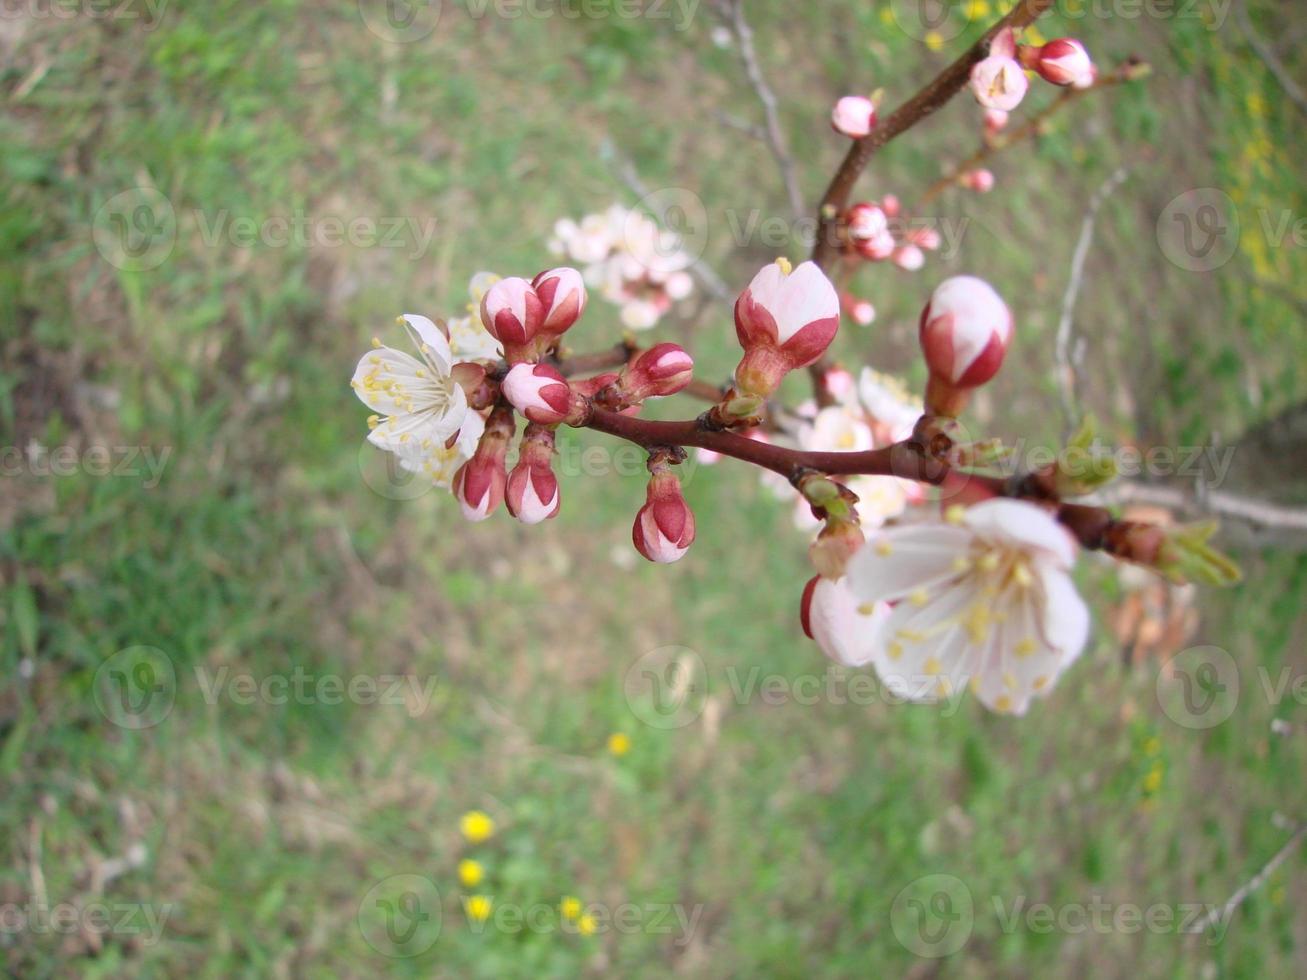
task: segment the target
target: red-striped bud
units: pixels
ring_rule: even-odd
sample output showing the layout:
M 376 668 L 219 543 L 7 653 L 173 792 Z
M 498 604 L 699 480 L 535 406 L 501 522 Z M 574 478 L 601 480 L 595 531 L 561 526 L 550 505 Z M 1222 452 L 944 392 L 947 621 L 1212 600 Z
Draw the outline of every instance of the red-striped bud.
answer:
M 829 346 L 839 327 L 839 298 L 832 283 L 815 263 L 808 261 L 791 270 L 788 263 L 782 260 L 764 267 L 737 300 L 735 307 L 736 333 L 746 353 L 736 371 L 736 388 L 747 396 L 765 397 L 775 391 L 788 371 L 806 366 L 819 358 Z
M 566 420 L 570 414 L 572 402 L 572 391 L 563 375 L 550 365 L 519 363 L 509 370 L 501 385 L 502 394 L 513 406 L 531 422 L 546 424 L 557 424 Z
M 644 558 L 657 563 L 670 563 L 678 560 L 685 554 L 695 537 L 695 522 L 693 514 L 683 496 L 678 478 L 664 469 L 656 469 L 648 484 L 646 502 L 637 515 L 633 525 L 632 535 L 635 548 Z
M 532 423 L 528 425 L 519 446 L 519 460 L 507 477 L 505 503 L 510 513 L 524 524 L 533 525 L 556 516 L 562 503 L 558 481 L 552 470 L 551 463 L 555 445 L 555 436 L 552 429 Z

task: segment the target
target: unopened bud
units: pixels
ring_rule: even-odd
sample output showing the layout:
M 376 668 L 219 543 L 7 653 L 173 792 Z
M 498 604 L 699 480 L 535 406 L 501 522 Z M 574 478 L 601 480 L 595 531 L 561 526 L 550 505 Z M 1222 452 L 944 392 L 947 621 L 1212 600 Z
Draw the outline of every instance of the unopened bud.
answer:
M 695 537 L 695 525 L 694 516 L 683 496 L 678 478 L 665 468 L 656 468 L 648 484 L 646 502 L 636 515 L 632 532 L 633 543 L 637 551 L 648 560 L 657 563 L 669 563 L 677 561 L 685 554 Z
M 548 365 L 525 363 L 519 363 L 509 370 L 502 383 L 502 391 L 505 398 L 530 421 L 543 424 L 557 424 L 568 419 L 572 406 L 572 392 L 566 380 L 559 371 Z
M 857 139 L 868 135 L 876 123 L 876 108 L 872 100 L 859 96 L 845 96 L 838 100 L 832 112 L 832 127 L 838 132 L 846 136 Z

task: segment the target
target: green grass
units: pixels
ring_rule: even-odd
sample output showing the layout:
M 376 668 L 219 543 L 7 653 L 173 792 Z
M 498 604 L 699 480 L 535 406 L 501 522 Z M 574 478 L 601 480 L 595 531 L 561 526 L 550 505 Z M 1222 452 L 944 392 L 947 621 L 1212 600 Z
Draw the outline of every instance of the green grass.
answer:
M 0 67 L 6 98 L 0 238 L 0 426 L 8 444 L 143 446 L 170 453 L 161 476 L 5 476 L 0 511 L 0 907 L 95 902 L 167 912 L 158 942 L 121 930 L 96 940 L 0 930 L 0 964 L 21 976 L 622 976 L 989 975 L 1292 976 L 1305 944 L 1301 851 L 1246 900 L 1218 941 L 1158 931 L 1002 928 L 1014 902 L 1164 906 L 1225 902 L 1287 839 L 1272 815 L 1307 820 L 1303 703 L 1269 704 L 1259 675 L 1303 677 L 1305 559 L 1292 553 L 1244 553 L 1245 585 L 1202 598 L 1199 639 L 1234 656 L 1244 692 L 1228 722 L 1201 732 L 1174 725 L 1156 702 L 1157 663 L 1126 671 L 1109 632 L 1026 720 L 882 703 L 770 703 L 752 683 L 826 676 L 826 662 L 797 629 L 805 543 L 754 475 L 728 462 L 687 481 L 700 539 L 677 567 L 628 564 L 630 519 L 643 496 L 640 476 L 565 477 L 563 515 L 544 528 L 464 524 L 445 493 L 394 501 L 370 491 L 359 470 L 365 413 L 346 386 L 356 356 L 399 310 L 456 311 L 471 272 L 529 273 L 549 262 L 543 246 L 554 220 L 632 198 L 598 152 L 605 138 L 633 159 L 649 187 L 684 186 L 703 198 L 711 220 L 707 256 L 735 287 L 776 249 L 730 240 L 727 210 L 784 213 L 784 196 L 765 148 L 722 128 L 713 112 L 758 118 L 732 52 L 713 47 L 705 8 L 688 29 L 618 18 L 477 20 L 452 1 L 425 41 L 388 45 L 364 27 L 355 4 L 172 4 L 152 34 L 127 23 L 20 21 L 26 34 Z M 989 433 L 1054 440 L 1061 430 L 1050 348 L 1079 221 L 1092 190 L 1122 161 L 1132 175 L 1102 211 L 1077 318 L 1087 343 L 1085 400 L 1120 439 L 1177 446 L 1240 430 L 1303 397 L 1302 251 L 1258 239 L 1258 209 L 1303 213 L 1301 120 L 1230 23 L 1062 18 L 1042 33 L 1076 32 L 1104 62 L 1137 52 L 1155 64 L 1154 78 L 1075 107 L 1034 147 L 1000 159 L 993 195 L 945 194 L 939 215 L 970 220 L 959 257 L 913 276 L 876 266 L 857 280 L 881 313 L 872 329 L 847 328 L 840 354 L 921 380 L 911 324 L 933 279 L 963 269 L 991 277 L 1018 310 L 1021 345 L 972 420 Z M 887 25 L 878 5 L 751 5 L 751 17 L 801 166 L 804 194 L 814 200 L 843 149 L 822 118 L 836 94 L 884 85 L 893 104 L 943 65 L 979 25 L 935 53 Z M 632 931 L 478 930 L 464 916 L 455 866 L 466 855 L 482 860 L 496 905 L 677 906 L 697 923 L 686 941 L 645 919 Z M 215 221 L 297 214 L 437 222 L 431 250 L 205 243 Z M 200 679 L 241 674 L 434 678 L 431 706 L 207 701 Z M 1244 220 L 1240 251 L 1216 273 L 1195 276 L 1166 261 L 1153 230 L 1167 200 L 1196 185 L 1226 188 Z M 440 940 L 414 959 L 387 958 L 368 945 L 357 920 L 370 888 L 390 875 L 426 875 L 444 899 Z M 177 671 L 176 703 L 159 726 L 136 732 L 109 725 L 93 697 L 97 669 L 118 651 L 141 644 L 164 650 Z M 158 268 L 125 272 L 103 261 L 91 233 L 99 207 L 135 185 L 165 193 L 178 217 L 176 247 Z M 974 931 L 961 953 L 922 960 L 895 937 L 895 896 L 931 873 L 958 877 L 974 899 Z M 876 160 L 865 193 L 911 196 L 976 141 L 975 110 L 962 99 Z M 698 653 L 703 714 L 680 729 L 644 724 L 622 693 L 627 672 L 646 652 L 670 645 Z M 659 330 L 688 337 L 705 378 L 724 377 L 734 362 L 728 309 L 712 305 L 699 320 Z M 599 300 L 570 340 L 578 349 L 610 343 L 615 319 Z M 1118 586 L 1110 568 L 1086 560 L 1080 577 L 1101 616 Z M 495 817 L 496 836 L 472 846 L 458 836 L 458 816 L 476 807 Z M 95 868 L 143 844 L 147 860 L 98 886 Z M 604 750 L 619 730 L 634 743 L 621 759 Z M 569 443 L 612 447 L 599 437 L 565 432 Z

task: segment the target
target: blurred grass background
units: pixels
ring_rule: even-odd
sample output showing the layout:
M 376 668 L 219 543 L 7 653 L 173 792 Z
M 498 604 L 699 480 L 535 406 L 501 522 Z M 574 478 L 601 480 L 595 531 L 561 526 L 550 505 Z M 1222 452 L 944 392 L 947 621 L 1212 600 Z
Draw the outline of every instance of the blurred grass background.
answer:
M 634 199 L 599 150 L 610 141 L 652 188 L 687 187 L 709 208 L 708 258 L 736 290 L 777 248 L 732 241 L 731 216 L 785 214 L 784 195 L 765 147 L 722 125 L 719 114 L 759 119 L 733 47 L 713 43 L 711 10 L 632 19 L 599 2 L 584 17 L 476 15 L 483 5 L 445 2 L 435 31 L 404 44 L 385 39 L 355 2 L 172 2 L 158 16 L 54 18 L 37 5 L 0 18 L 4 206 L 0 214 L 0 441 L 9 446 L 140 446 L 170 453 L 157 487 L 140 477 L 7 475 L 0 487 L 0 905 L 100 901 L 169 909 L 161 938 L 0 931 L 0 965 L 19 976 L 741 976 L 978 975 L 1293 976 L 1307 942 L 1303 854 L 1296 854 L 1240 907 L 1222 938 L 1144 932 L 1004 929 L 993 902 L 1221 904 L 1287 840 L 1273 814 L 1307 820 L 1302 698 L 1271 703 L 1259 678 L 1307 675 L 1302 608 L 1307 559 L 1291 550 L 1245 551 L 1242 587 L 1201 597 L 1198 641 L 1230 651 L 1243 692 L 1229 721 L 1201 731 L 1175 724 L 1157 704 L 1157 662 L 1126 669 L 1106 629 L 1050 698 L 1021 720 L 992 717 L 967 700 L 959 710 L 736 697 L 741 678 L 822 676 L 827 664 L 797 628 L 805 542 L 752 472 L 728 462 L 687 482 L 700 539 L 677 567 L 632 561 L 628 524 L 643 495 L 641 474 L 565 478 L 563 514 L 545 526 L 465 525 L 445 492 L 395 501 L 368 488 L 364 410 L 346 384 L 358 355 L 398 312 L 458 313 L 475 270 L 528 275 L 552 262 L 543 246 L 555 219 Z M 1054 441 L 1062 430 L 1051 345 L 1079 224 L 1092 191 L 1122 163 L 1130 176 L 1101 211 L 1076 316 L 1086 347 L 1084 400 L 1117 439 L 1145 446 L 1229 443 L 1305 397 L 1303 247 L 1271 241 L 1260 215 L 1304 217 L 1302 118 L 1224 10 L 1204 2 L 1169 16 L 1103 17 L 1078 4 L 1040 22 L 1043 36 L 1081 36 L 1101 65 L 1138 53 L 1155 66 L 1151 79 L 1079 102 L 1036 144 L 999 158 L 994 194 L 946 193 L 939 216 L 968 220 L 960 254 L 915 274 L 870 267 L 857 284 L 880 311 L 872 328 L 844 327 L 839 356 L 920 380 L 914 318 L 934 281 L 961 270 L 993 280 L 1017 312 L 1019 347 L 972 417 L 987 434 Z M 974 24 L 941 45 L 906 34 L 885 2 L 790 5 L 759 0 L 747 8 L 812 202 L 845 148 L 824 119 L 835 96 L 883 85 L 895 105 L 952 59 L 998 12 L 973 2 Z M 416 717 L 399 705 L 207 703 L 194 670 L 288 676 L 298 665 L 311 675 L 435 677 L 434 702 Z M 692 935 L 473 929 L 459 898 L 471 891 L 508 903 L 701 904 Z M 205 241 L 216 218 L 295 215 L 436 222 L 429 250 Z M 861 185 L 866 196 L 913 195 L 976 145 L 978 111 L 965 95 L 880 155 Z M 417 958 L 387 958 L 366 942 L 359 909 L 375 883 L 400 872 L 429 876 L 444 897 L 441 938 Z M 162 649 L 178 667 L 177 703 L 158 726 L 137 732 L 110 725 L 92 697 L 97 667 L 136 644 Z M 1157 218 L 1178 193 L 1220 187 L 1235 202 L 1242 232 L 1234 258 L 1209 274 L 1177 268 L 1158 247 Z M 935 872 L 957 876 L 975 898 L 974 929 L 961 953 L 920 959 L 895 936 L 890 908 L 905 885 Z M 158 268 L 131 272 L 106 262 L 92 235 L 100 208 L 131 187 L 153 187 L 176 210 L 177 244 Z M 649 651 L 679 644 L 702 658 L 702 715 L 679 729 L 644 725 L 622 692 L 627 672 Z M 692 344 L 703 378 L 724 378 L 734 362 L 728 307 L 713 303 L 656 334 Z M 1253 22 L 1283 50 L 1303 29 L 1285 7 L 1254 2 Z M 598 302 L 568 340 L 582 350 L 615 340 L 616 312 Z M 1112 568 L 1086 560 L 1081 579 L 1100 614 L 1120 588 Z M 459 815 L 476 808 L 495 818 L 496 835 L 473 847 L 458 834 Z M 486 881 L 462 889 L 454 868 L 467 855 L 485 864 Z M 143 846 L 146 860 L 115 875 L 104 864 Z M 631 738 L 626 755 L 605 748 L 617 732 Z M 573 431 L 568 445 L 613 445 Z

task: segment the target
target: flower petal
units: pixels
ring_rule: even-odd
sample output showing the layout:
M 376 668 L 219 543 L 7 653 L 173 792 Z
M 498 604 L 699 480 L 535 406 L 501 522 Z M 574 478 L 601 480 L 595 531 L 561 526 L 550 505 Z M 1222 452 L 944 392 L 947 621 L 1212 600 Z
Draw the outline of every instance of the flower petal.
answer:
M 1050 560 L 1063 569 L 1071 569 L 1076 557 L 1076 545 L 1070 534 L 1048 511 L 1036 505 L 1012 499 L 995 498 L 973 506 L 965 512 L 964 524 L 982 538 L 1034 553 Z
M 942 524 L 923 524 L 891 528 L 882 531 L 861 548 L 850 562 L 847 573 L 848 587 L 861 602 L 894 601 L 922 589 L 931 590 L 959 574 L 954 562 L 967 554 L 972 535 L 963 528 Z

